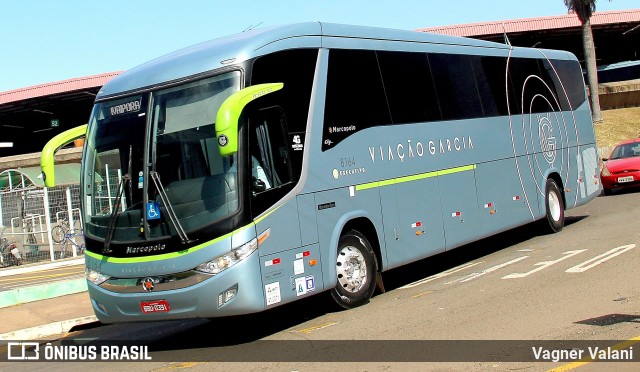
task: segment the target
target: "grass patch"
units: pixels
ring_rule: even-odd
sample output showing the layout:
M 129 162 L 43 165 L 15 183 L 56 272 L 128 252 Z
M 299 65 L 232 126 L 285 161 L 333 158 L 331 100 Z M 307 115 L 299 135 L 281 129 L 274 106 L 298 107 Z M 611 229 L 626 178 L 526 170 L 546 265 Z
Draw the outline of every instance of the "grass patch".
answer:
M 594 124 L 596 136 L 597 146 L 601 148 L 612 148 L 618 143 L 623 140 L 640 137 L 640 107 L 631 107 L 633 108 L 616 109 L 603 111 L 603 122 Z

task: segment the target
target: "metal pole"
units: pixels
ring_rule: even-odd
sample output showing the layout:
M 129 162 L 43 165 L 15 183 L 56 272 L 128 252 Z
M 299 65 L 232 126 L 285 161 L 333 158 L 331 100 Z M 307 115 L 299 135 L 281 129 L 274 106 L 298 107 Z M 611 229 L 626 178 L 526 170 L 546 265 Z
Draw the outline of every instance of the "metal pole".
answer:
M 66 190 L 67 208 L 70 231 L 72 234 L 75 233 L 74 221 L 73 217 L 72 208 L 72 203 L 71 192 L 70 187 L 67 187 Z M 77 243 L 75 240 L 75 235 L 74 238 L 74 244 L 72 244 L 73 252 L 73 257 L 77 257 L 77 249 L 75 243 Z
M 107 196 L 109 208 L 109 212 L 112 213 L 113 211 L 112 203 L 111 198 L 111 192 L 109 176 L 109 168 L 108 164 L 105 164 L 105 173 L 107 189 Z M 102 205 L 100 207 L 102 210 Z
M 2 192 L 0 192 L 0 226 L 4 226 L 3 218 L 2 201 Z
M 125 196 L 125 192 L 123 191 L 121 198 L 120 205 L 121 203 L 121 210 L 123 213 L 126 209 L 126 203 Z M 122 178 L 122 170 L 120 169 L 118 169 L 118 173 L 117 171 L 119 183 L 122 182 L 124 182 Z M 123 183 L 122 187 L 124 188 L 125 186 Z
M 43 200 L 44 206 L 45 218 L 47 233 L 47 239 L 49 244 L 50 258 L 51 262 L 55 260 L 55 254 L 53 241 L 51 233 L 52 227 L 51 228 L 50 214 L 49 205 L 48 188 L 44 186 Z

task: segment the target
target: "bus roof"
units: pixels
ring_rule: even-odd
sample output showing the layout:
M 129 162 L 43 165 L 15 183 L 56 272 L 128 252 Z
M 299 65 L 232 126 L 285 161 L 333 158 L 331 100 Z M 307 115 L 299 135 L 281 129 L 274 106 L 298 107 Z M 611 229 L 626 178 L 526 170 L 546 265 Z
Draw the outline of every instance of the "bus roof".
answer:
M 318 48 L 323 46 L 323 41 L 341 39 L 352 42 L 364 41 L 389 41 L 421 43 L 459 45 L 498 49 L 509 49 L 508 45 L 474 39 L 428 33 L 417 31 L 391 29 L 317 22 L 307 22 L 257 29 L 200 43 L 168 54 L 133 68 L 122 73 L 105 84 L 98 94 L 96 99 L 102 99 L 188 78 L 229 65 L 240 63 L 249 59 L 274 51 L 295 48 Z

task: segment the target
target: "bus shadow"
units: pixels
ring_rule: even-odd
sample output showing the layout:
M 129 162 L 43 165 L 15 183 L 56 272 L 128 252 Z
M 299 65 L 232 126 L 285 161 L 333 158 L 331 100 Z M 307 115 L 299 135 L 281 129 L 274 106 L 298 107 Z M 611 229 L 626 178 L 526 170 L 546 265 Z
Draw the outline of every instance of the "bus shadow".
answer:
M 155 352 L 166 352 L 214 347 L 226 347 L 251 343 L 281 332 L 301 333 L 294 327 L 332 313 L 344 311 L 333 302 L 328 291 L 259 313 L 221 318 L 148 323 L 144 324 L 99 326 L 91 329 L 76 329 L 80 332 L 68 334 L 67 339 L 90 337 L 99 342 L 119 337 L 114 335 L 120 332 L 130 341 L 138 340 L 145 343 Z M 411 283 L 456 267 L 542 235 L 538 225 L 532 223 L 460 247 L 383 273 L 385 291 L 390 291 Z M 567 228 L 588 216 L 567 216 L 564 224 Z M 214 337 L 194 337 L 195 334 L 206 335 L 217 335 Z M 377 290 L 374 296 L 379 295 L 381 291 Z
M 470 262 L 512 246 L 539 237 L 550 234 L 541 227 L 540 222 L 533 222 L 528 224 L 497 234 L 421 260 L 383 273 L 385 290 L 392 290 L 411 283 L 454 268 L 463 264 Z M 589 216 L 569 216 L 565 217 L 565 229 Z

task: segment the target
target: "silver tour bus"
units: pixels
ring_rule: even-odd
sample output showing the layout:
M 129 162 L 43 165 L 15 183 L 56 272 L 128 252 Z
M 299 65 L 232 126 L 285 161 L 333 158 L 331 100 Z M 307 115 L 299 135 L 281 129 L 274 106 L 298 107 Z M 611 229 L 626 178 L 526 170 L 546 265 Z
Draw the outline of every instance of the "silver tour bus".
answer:
M 85 136 L 81 178 L 88 289 L 97 318 L 104 323 L 226 316 L 258 312 L 326 291 L 345 309 L 366 304 L 372 296 L 382 272 L 533 221 L 554 233 L 563 229 L 565 210 L 590 202 L 601 190 L 593 125 L 579 61 L 569 52 L 512 47 L 503 44 L 417 32 L 314 22 L 259 29 L 189 47 L 126 71 L 104 85 L 98 94 L 87 126 L 72 129 L 52 139 L 43 152 L 42 166 L 47 186 L 55 184 L 53 153 L 75 137 Z

